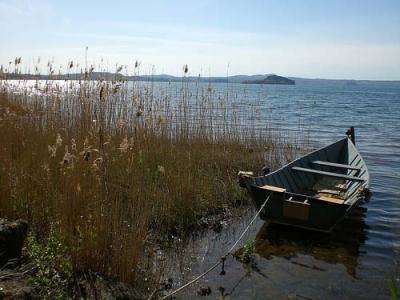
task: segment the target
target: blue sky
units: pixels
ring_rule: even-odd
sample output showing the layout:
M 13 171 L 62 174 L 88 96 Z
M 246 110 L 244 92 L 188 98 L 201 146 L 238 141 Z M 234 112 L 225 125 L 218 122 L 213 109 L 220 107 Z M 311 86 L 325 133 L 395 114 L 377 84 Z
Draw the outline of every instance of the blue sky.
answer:
M 65 70 L 68 61 L 73 60 L 84 66 L 85 46 L 88 46 L 88 60 L 96 69 L 114 71 L 116 64 L 126 65 L 131 72 L 136 60 L 140 61 L 142 75 L 152 72 L 182 75 L 182 65 L 188 64 L 191 75 L 216 76 L 231 74 L 253 74 L 276 73 L 281 75 L 317 78 L 335 78 L 400 80 L 400 0 L 369 1 L 341 0 L 231 1 L 220 0 L 184 1 L 169 0 L 121 1 L 96 1 L 0 0 L 0 64 L 6 65 L 17 56 L 23 56 L 23 70 L 32 69 L 40 56 L 43 73 L 46 60 L 53 60 L 57 70 Z

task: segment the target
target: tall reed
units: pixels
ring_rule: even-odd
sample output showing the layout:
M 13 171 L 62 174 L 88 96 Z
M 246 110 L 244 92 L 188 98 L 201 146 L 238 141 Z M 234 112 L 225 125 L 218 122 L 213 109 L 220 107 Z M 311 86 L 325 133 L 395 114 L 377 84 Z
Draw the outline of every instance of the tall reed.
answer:
M 185 231 L 196 225 L 200 217 L 226 209 L 246 199 L 236 183 L 237 170 L 258 170 L 266 164 L 273 168 L 292 157 L 294 149 L 288 141 L 259 126 L 263 116 L 258 116 L 257 105 L 243 108 L 233 97 L 228 98 L 216 92 L 212 86 L 188 81 L 184 78 L 182 83 L 127 82 L 117 78 L 113 81 L 23 81 L 0 81 L 0 129 L 2 133 L 0 151 L 0 215 L 9 218 L 26 218 L 32 225 L 33 231 L 40 237 L 46 237 L 51 228 L 64 238 L 69 250 L 75 270 L 95 271 L 133 284 L 142 268 L 143 248 L 150 232 L 161 237 L 172 231 Z

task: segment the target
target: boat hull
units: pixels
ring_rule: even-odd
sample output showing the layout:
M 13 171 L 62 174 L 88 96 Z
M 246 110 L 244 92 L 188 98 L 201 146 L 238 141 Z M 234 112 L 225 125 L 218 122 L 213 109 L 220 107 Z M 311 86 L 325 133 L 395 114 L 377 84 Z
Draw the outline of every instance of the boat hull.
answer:
M 286 200 L 288 198 L 280 197 L 256 186 L 251 187 L 252 202 L 258 211 L 268 197 L 268 201 L 260 214 L 260 216 L 263 220 L 281 224 L 304 228 L 310 230 L 325 232 L 330 232 L 349 212 L 351 207 L 348 205 L 339 205 L 316 201 L 309 200 L 307 206 L 301 203 L 293 205 Z
M 247 175 L 239 176 L 241 185 L 247 189 L 257 210 L 268 200 L 260 215 L 262 219 L 276 223 L 289 225 L 324 232 L 329 232 L 356 206 L 364 199 L 363 191 L 369 187 L 369 173 L 364 161 L 350 139 L 345 138 L 306 155 L 267 175 L 256 177 Z

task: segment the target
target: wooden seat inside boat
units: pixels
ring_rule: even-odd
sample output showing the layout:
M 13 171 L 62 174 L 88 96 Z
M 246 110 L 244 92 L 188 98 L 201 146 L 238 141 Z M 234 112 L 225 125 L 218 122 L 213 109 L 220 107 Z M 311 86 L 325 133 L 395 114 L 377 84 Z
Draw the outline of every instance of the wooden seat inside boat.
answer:
M 337 186 L 333 186 L 330 190 L 326 189 L 319 189 L 319 184 L 317 183 L 313 188 L 318 190 L 311 191 L 307 192 L 308 191 L 303 191 L 304 194 L 300 194 L 288 193 L 290 198 L 285 200 L 292 201 L 307 204 L 310 198 L 318 200 L 335 204 L 343 204 L 345 201 L 341 198 L 342 192 L 335 190 Z M 286 193 L 286 189 L 280 187 L 269 185 L 264 185 L 259 187 L 273 193 L 282 194 Z
M 362 182 L 365 180 L 364 179 L 354 176 L 337 173 L 324 171 L 313 169 L 305 168 L 296 166 L 291 169 L 295 171 L 309 173 L 317 175 L 326 176 L 336 178 L 353 181 L 358 181 Z
M 343 179 L 334 178 L 330 177 L 322 177 L 308 190 L 302 190 L 301 193 L 309 196 L 314 199 L 335 204 L 342 204 L 345 202 L 343 199 L 346 192 L 345 183 Z
M 285 193 L 287 189 L 279 187 L 270 185 L 265 185 L 260 187 L 260 188 L 267 190 L 271 192 L 281 193 Z
M 334 197 L 320 196 L 316 198 L 322 201 L 328 202 L 336 204 L 343 204 L 345 201 L 342 199 L 336 198 Z
M 359 170 L 362 168 L 360 167 L 343 164 L 335 163 L 325 161 L 315 160 L 317 161 L 313 161 L 312 164 L 323 166 L 332 167 L 347 169 L 352 170 Z

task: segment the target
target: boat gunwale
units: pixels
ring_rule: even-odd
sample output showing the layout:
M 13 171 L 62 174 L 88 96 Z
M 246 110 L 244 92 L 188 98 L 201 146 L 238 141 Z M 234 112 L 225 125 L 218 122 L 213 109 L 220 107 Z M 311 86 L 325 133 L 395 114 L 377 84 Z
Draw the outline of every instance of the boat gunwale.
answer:
M 349 137 L 344 137 L 328 145 L 321 147 L 302 156 L 284 165 L 278 169 L 272 172 L 265 175 L 252 177 L 250 178 L 254 179 L 249 182 L 251 186 L 257 188 L 261 188 L 262 186 L 254 181 L 258 178 L 263 178 L 271 176 L 287 168 L 291 165 L 303 159 L 308 156 L 312 155 L 329 147 L 333 145 L 338 143 L 345 142 L 349 143 L 360 159 L 362 164 L 365 168 L 365 172 L 362 177 L 360 176 L 359 178 L 365 177 L 364 182 L 360 184 L 360 187 L 364 186 L 369 189 L 369 182 L 370 178 L 369 175 L 369 171 L 365 161 L 355 145 L 354 145 Z M 342 199 L 345 201 L 341 204 L 334 203 L 324 202 L 329 205 L 341 206 L 345 205 L 348 206 L 347 211 L 350 211 L 360 200 L 353 201 L 350 205 L 348 202 L 352 199 L 346 199 L 348 200 Z M 318 201 L 323 201 L 316 197 L 305 195 L 307 194 L 296 193 L 285 191 L 286 194 L 292 194 L 297 196 L 301 196 Z M 283 189 L 284 187 L 279 186 Z
M 264 175 L 253 177 L 254 179 L 259 178 L 263 178 L 271 176 L 275 174 L 288 167 L 288 166 L 297 162 L 308 156 L 318 152 L 334 144 L 345 141 L 350 139 L 348 137 L 344 137 L 328 145 L 321 147 L 302 156 L 284 165 L 278 169 L 265 175 Z M 260 186 L 261 185 L 255 184 L 256 186 Z

